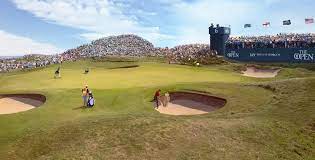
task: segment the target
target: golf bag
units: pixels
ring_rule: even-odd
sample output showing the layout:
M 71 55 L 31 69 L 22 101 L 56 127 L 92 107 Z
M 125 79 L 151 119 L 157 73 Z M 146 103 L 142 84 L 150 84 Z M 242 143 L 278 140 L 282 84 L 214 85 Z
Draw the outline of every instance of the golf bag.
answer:
M 87 104 L 88 107 L 93 107 L 95 103 L 95 101 L 93 97 L 89 97 Z

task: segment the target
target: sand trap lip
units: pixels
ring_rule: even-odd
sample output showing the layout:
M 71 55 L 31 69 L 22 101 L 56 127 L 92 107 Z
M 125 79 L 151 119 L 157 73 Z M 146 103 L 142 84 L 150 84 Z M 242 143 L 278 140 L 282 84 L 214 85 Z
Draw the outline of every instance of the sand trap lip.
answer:
M 258 69 L 255 67 L 248 67 L 247 66 L 246 71 L 242 71 L 242 75 L 244 76 L 258 78 L 273 78 L 277 76 L 279 71 L 282 69 Z
M 9 114 L 21 112 L 36 108 L 40 106 L 46 102 L 46 97 L 42 95 L 38 94 L 7 94 L 5 95 L 0 95 L 0 114 Z
M 227 102 L 225 99 L 217 97 L 207 95 L 198 93 L 186 92 L 174 92 L 170 93 L 170 101 L 166 107 L 163 107 L 163 105 L 160 105 L 158 109 L 155 109 L 161 113 L 165 114 L 174 115 L 196 115 L 208 113 L 223 107 L 226 103 Z

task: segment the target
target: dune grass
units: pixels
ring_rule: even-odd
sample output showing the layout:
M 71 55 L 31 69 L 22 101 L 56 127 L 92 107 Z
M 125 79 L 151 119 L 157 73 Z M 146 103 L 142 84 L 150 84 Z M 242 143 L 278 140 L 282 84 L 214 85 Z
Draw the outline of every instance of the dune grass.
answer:
M 276 78 L 268 79 L 259 79 L 243 77 L 232 69 L 234 65 L 194 67 L 153 62 L 138 61 L 122 62 L 100 62 L 89 60 L 70 62 L 62 64 L 61 79 L 54 79 L 53 74 L 57 65 L 31 71 L 0 74 L 0 93 L 41 93 L 47 97 L 47 101 L 42 107 L 25 112 L 8 115 L 0 115 L 0 159 L 125 159 L 270 159 L 314 159 L 315 137 L 315 76 L 314 72 L 304 69 L 284 68 Z M 173 116 L 163 115 L 155 111 L 151 102 L 154 91 L 159 88 L 163 91 L 190 90 L 197 90 L 206 92 L 212 95 L 226 98 L 228 102 L 225 107 L 211 113 L 197 116 Z M 80 90 L 86 83 L 93 92 L 96 99 L 96 106 L 91 109 L 82 108 Z M 135 68 L 112 69 L 131 65 L 140 65 Z M 91 69 L 89 74 L 82 74 L 87 67 Z

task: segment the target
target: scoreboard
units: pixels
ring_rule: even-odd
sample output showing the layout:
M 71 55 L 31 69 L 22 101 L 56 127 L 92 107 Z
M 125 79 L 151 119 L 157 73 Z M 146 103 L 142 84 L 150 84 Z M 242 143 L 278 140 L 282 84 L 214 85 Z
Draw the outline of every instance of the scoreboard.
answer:
M 226 49 L 225 44 L 228 39 L 231 32 L 231 29 L 228 27 L 220 27 L 218 24 L 215 28 L 212 23 L 210 27 L 209 26 L 210 42 L 210 49 L 216 51 L 218 55 L 224 55 Z

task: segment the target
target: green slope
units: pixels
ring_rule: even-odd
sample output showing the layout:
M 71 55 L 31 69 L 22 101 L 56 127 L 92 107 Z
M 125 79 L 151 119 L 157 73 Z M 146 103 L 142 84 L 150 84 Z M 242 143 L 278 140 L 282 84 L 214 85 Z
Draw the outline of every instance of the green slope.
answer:
M 43 93 L 47 98 L 47 102 L 41 107 L 30 111 L 8 115 L 0 115 L 0 155 L 5 159 L 293 159 L 313 159 L 315 144 L 315 76 L 314 72 L 302 69 L 285 68 L 276 79 L 264 79 L 246 78 L 233 71 L 233 65 L 219 66 L 206 66 L 201 68 L 160 63 L 146 62 L 95 62 L 87 60 L 63 64 L 61 72 L 62 79 L 54 79 L 53 74 L 57 66 L 52 66 L 34 71 L 9 73 L 0 75 L 0 93 Z M 219 110 L 208 114 L 195 116 L 170 116 L 160 114 L 154 110 L 150 101 L 154 92 L 158 87 L 165 91 L 184 90 L 199 90 L 228 99 L 227 105 Z M 81 104 L 80 89 L 88 83 L 96 98 L 96 106 L 92 109 L 80 109 Z M 136 68 L 120 69 L 109 69 L 134 64 L 141 66 Z M 90 67 L 91 72 L 87 75 L 83 74 L 85 67 Z

